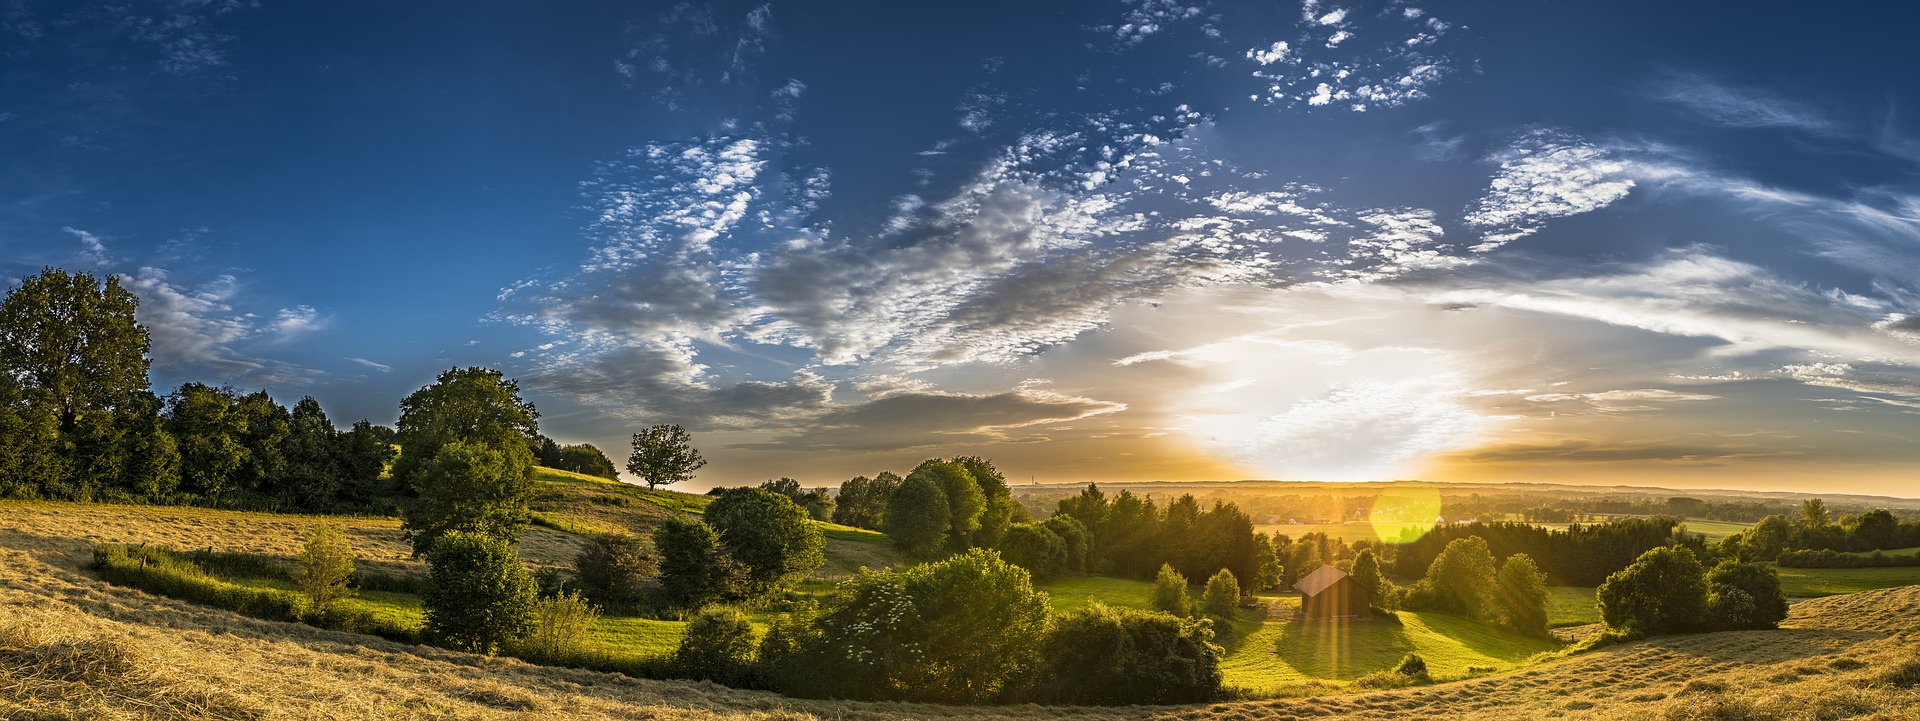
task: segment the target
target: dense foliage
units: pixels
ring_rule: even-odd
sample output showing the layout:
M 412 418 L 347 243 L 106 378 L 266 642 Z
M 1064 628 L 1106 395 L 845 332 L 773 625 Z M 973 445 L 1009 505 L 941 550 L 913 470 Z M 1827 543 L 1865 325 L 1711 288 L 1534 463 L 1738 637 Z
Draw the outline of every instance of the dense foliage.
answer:
M 719 536 L 712 527 L 699 520 L 672 515 L 654 529 L 652 539 L 655 550 L 659 555 L 659 578 L 669 605 L 696 607 L 708 601 L 732 594 L 741 582 L 742 570 L 722 549 Z
M 1191 494 L 1178 497 L 1162 512 L 1152 499 L 1144 499 L 1124 490 L 1110 501 L 1095 484 L 1076 495 L 1060 500 L 1054 517 L 1070 519 L 1087 533 L 1088 539 L 1086 570 L 1139 578 L 1151 578 L 1163 564 L 1190 578 L 1208 578 L 1223 568 L 1231 571 L 1247 593 L 1277 584 L 1282 565 L 1268 536 L 1254 531 L 1252 519 L 1232 503 L 1216 503 L 1204 512 Z
M 1685 548 L 1659 547 L 1647 551 L 1627 567 L 1611 575 L 1596 590 L 1604 621 L 1611 627 L 1648 635 L 1698 630 L 1707 615 L 1707 586 L 1704 569 L 1693 552 Z
M 604 605 L 623 605 L 638 601 L 642 582 L 658 573 L 658 564 L 639 538 L 626 533 L 608 533 L 594 538 L 575 558 L 576 579 L 589 599 Z
M 1043 644 L 1041 654 L 1044 661 L 1034 697 L 1047 702 L 1081 704 L 1165 704 L 1200 702 L 1214 699 L 1222 682 L 1219 663 L 1223 650 L 1212 643 L 1211 621 L 1204 619 L 1182 619 L 1171 615 L 1113 608 L 1097 603 L 1059 619 Z
M 1679 519 L 1669 517 L 1616 519 L 1606 523 L 1589 525 L 1575 524 L 1563 531 L 1515 522 L 1483 522 L 1437 525 L 1414 543 L 1398 544 L 1395 562 L 1397 575 L 1406 578 L 1421 578 L 1443 549 L 1456 540 L 1473 536 L 1483 539 L 1491 554 L 1499 559 L 1524 552 L 1538 564 L 1553 585 L 1594 586 L 1650 549 L 1674 544 L 1687 545 L 1699 556 L 1707 552 L 1700 537 L 1682 532 Z
M 625 467 L 651 489 L 661 485 L 668 485 L 692 479 L 695 472 L 706 465 L 706 459 L 692 446 L 690 434 L 679 425 L 654 425 L 631 437 L 632 450 Z
M 756 488 L 738 488 L 724 491 L 704 511 L 704 520 L 718 535 L 719 541 L 728 556 L 744 568 L 745 591 L 759 595 L 794 583 L 823 564 L 824 537 L 809 514 L 784 495 Z
M 738 684 L 748 675 L 755 660 L 756 642 L 752 626 L 745 616 L 736 609 L 724 607 L 703 609 L 688 625 L 685 634 L 669 660 L 671 672 L 681 677 L 708 680 L 725 684 Z
M 498 536 L 451 529 L 438 537 L 428 555 L 431 567 L 421 598 L 425 613 L 425 632 L 429 639 L 451 648 L 491 655 L 506 643 L 526 636 L 532 629 L 537 600 L 537 585 L 523 568 L 519 556 L 510 543 Z

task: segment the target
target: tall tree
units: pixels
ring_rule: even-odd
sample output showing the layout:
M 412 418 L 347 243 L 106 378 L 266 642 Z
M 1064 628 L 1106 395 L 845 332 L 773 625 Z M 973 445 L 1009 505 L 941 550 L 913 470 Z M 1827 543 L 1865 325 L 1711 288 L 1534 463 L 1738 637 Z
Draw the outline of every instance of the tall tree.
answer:
M 955 462 L 938 459 L 930 459 L 919 464 L 908 476 L 908 481 L 918 477 L 927 479 L 939 487 L 947 503 L 949 527 L 946 542 L 949 548 L 956 551 L 968 549 L 974 531 L 980 528 L 980 518 L 986 507 L 986 498 L 964 465 Z
M 886 534 L 901 548 L 911 554 L 923 557 L 933 556 L 944 544 L 950 524 L 950 507 L 940 485 L 924 474 L 907 476 L 888 502 L 883 529 Z
M 235 497 L 244 490 L 240 474 L 246 464 L 249 451 L 241 440 L 246 431 L 244 417 L 235 410 L 238 399 L 232 389 L 212 387 L 189 381 L 167 397 L 166 430 L 174 436 L 181 456 L 181 485 L 183 492 L 199 502 L 217 504 Z
M 981 491 L 984 501 L 984 507 L 980 517 L 980 526 L 972 533 L 971 544 L 976 547 L 994 548 L 999 545 L 1001 537 L 1005 534 L 1012 523 L 1018 504 L 1012 500 L 1010 489 L 1003 474 L 989 460 L 976 456 L 962 456 L 952 460 L 967 470 Z
M 404 398 L 396 431 L 403 450 L 393 472 L 418 497 L 407 505 L 403 526 L 418 555 L 427 552 L 438 537 L 452 529 L 499 535 L 505 542 L 512 543 L 528 521 L 527 501 L 532 491 L 533 455 L 526 440 L 537 435 L 537 410 L 518 396 L 518 384 L 494 370 L 473 367 L 446 371 L 433 383 Z
M 632 452 L 627 463 L 627 469 L 641 479 L 651 489 L 661 485 L 668 485 L 692 479 L 695 472 L 707 463 L 698 450 L 692 447 L 690 434 L 679 425 L 654 425 L 632 436 Z
M 36 276 L 28 277 L 0 303 L 0 373 L 14 378 L 27 402 L 52 409 L 64 430 L 72 428 L 82 410 L 118 411 L 148 388 L 150 338 L 147 329 L 135 320 L 138 299 L 112 275 L 102 281 L 87 273 L 73 273 L 48 267 Z
M 284 496 L 296 507 L 312 510 L 329 510 L 338 503 L 344 475 L 338 433 L 317 401 L 309 396 L 301 399 L 289 413 L 287 437 L 280 447 L 284 466 L 279 485 Z
M 247 460 L 239 472 L 241 487 L 271 497 L 286 497 L 285 490 L 278 485 L 284 480 L 285 462 L 283 444 L 291 432 L 289 411 L 273 400 L 264 389 L 239 399 L 234 408 L 244 427 L 238 439 L 248 451 Z

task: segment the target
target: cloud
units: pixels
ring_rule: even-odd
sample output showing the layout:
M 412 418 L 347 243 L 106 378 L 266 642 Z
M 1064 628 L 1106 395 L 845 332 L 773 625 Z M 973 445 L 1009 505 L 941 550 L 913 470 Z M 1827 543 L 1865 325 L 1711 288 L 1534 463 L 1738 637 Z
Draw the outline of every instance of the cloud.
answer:
M 329 321 L 321 317 L 316 309 L 310 306 L 300 305 L 290 308 L 283 308 L 277 311 L 275 320 L 266 327 L 267 332 L 277 336 L 279 340 L 290 340 L 307 334 L 325 327 Z
M 1438 460 L 1479 464 L 1519 463 L 1524 464 L 1549 463 L 1581 464 L 1592 463 L 1650 462 L 1716 465 L 1736 460 L 1793 459 L 1804 455 L 1803 451 L 1744 444 L 1710 445 L 1693 446 L 1646 441 L 1636 442 L 1609 442 L 1586 440 L 1559 440 L 1555 441 L 1525 441 L 1495 444 L 1443 455 Z
M 1094 30 L 1112 35 L 1119 50 L 1139 45 L 1150 36 L 1163 32 L 1173 25 L 1199 17 L 1202 12 L 1202 7 L 1186 5 L 1176 0 L 1123 0 L 1131 6 L 1119 24 L 1097 26 Z
M 1423 13 L 1360 13 L 1344 7 L 1322 11 L 1318 3 L 1304 3 L 1301 18 L 1294 26 L 1295 38 L 1259 44 L 1244 51 L 1244 58 L 1256 67 L 1249 73 L 1265 86 L 1251 96 L 1262 104 L 1286 107 L 1331 107 L 1357 112 L 1396 107 L 1428 98 L 1428 90 L 1452 73 L 1455 62 L 1438 47 L 1451 31 L 1453 25 Z M 1360 38 L 1374 39 L 1370 45 Z
M 1603 208 L 1626 196 L 1636 183 L 1627 174 L 1629 164 L 1611 156 L 1606 150 L 1580 139 L 1555 130 L 1537 129 L 1526 133 L 1508 147 L 1490 158 L 1500 166 L 1487 191 L 1464 218 L 1468 224 L 1485 230 L 1481 243 L 1472 247 L 1475 252 L 1486 252 L 1539 231 L 1548 219 L 1580 214 Z
M 1124 410 L 1126 405 L 1026 388 L 998 394 L 977 394 L 902 392 L 855 405 L 839 407 L 811 419 L 804 430 L 778 437 L 766 443 L 747 443 L 738 447 L 760 450 L 880 452 L 928 448 L 963 448 L 970 445 L 1019 441 L 1018 430 L 1040 425 L 1057 425 Z
M 1667 72 L 1651 83 L 1646 94 L 1655 99 L 1675 104 L 1703 119 L 1721 125 L 1738 128 L 1787 128 L 1820 135 L 1834 134 L 1840 126 L 1823 112 L 1807 104 L 1782 97 L 1761 89 L 1731 85 L 1697 73 Z
M 97 266 L 106 266 L 110 261 L 107 249 L 99 237 L 89 232 L 71 227 L 63 227 L 62 230 L 75 238 L 81 243 L 83 249 L 81 256 L 81 261 Z
M 238 282 L 232 275 L 222 275 L 197 288 L 174 282 L 167 271 L 145 266 L 132 276 L 120 275 L 121 282 L 141 300 L 136 317 L 150 332 L 152 358 L 157 366 L 187 377 L 211 376 L 220 380 L 262 384 L 301 384 L 318 375 L 318 371 L 283 362 L 244 354 L 236 347 L 260 334 L 251 315 L 236 311 L 233 304 L 238 293 Z
M 1660 410 L 1661 406 L 1655 404 L 1720 400 L 1721 396 L 1699 393 L 1686 393 L 1663 389 L 1629 389 L 1582 393 L 1552 393 L 1532 394 L 1524 396 L 1525 401 L 1540 403 L 1563 403 L 1572 402 L 1584 404 L 1604 413 L 1639 412 Z
M 363 358 L 355 357 L 347 357 L 345 360 L 385 373 L 390 372 L 394 369 L 391 366 Z

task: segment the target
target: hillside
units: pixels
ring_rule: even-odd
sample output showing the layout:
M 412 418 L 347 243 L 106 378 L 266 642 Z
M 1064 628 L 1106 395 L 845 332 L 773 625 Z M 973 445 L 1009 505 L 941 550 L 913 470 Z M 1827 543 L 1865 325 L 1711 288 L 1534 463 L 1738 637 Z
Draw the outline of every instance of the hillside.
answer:
M 542 667 L 249 618 L 103 583 L 85 569 L 91 537 L 144 535 L 189 547 L 217 539 L 233 549 L 272 550 L 277 542 L 257 533 L 271 527 L 277 536 L 309 519 L 176 509 L 9 504 L 0 507 L 0 717 L 57 718 L 599 718 L 876 719 L 883 718 L 1228 719 L 1253 718 L 1615 718 L 1628 715 L 1676 718 L 1815 718 L 1910 718 L 1920 712 L 1920 586 L 1873 591 L 1799 602 L 1783 630 L 1658 638 L 1497 676 L 1399 691 L 1186 707 L 1097 709 L 967 708 L 800 700 L 697 683 L 639 680 L 608 674 Z M 369 519 L 355 524 L 356 539 L 398 532 Z

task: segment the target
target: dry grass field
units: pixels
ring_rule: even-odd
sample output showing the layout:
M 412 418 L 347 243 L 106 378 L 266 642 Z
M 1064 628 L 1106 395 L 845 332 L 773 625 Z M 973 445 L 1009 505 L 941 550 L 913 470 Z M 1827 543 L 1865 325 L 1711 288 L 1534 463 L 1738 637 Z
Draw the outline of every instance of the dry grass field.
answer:
M 314 519 L 176 509 L 0 505 L 0 718 L 62 719 L 545 719 L 880 719 L 885 718 L 1160 719 L 1421 718 L 1920 719 L 1920 586 L 1871 591 L 1801 602 L 1783 630 L 1656 638 L 1504 674 L 1394 691 L 1180 707 L 1076 708 L 935 706 L 798 700 L 698 683 L 642 680 L 594 672 L 548 668 L 255 619 L 106 584 L 84 568 L 92 541 L 147 541 L 286 554 L 292 542 L 259 536 L 269 527 L 284 532 Z M 355 526 L 356 539 L 376 539 L 384 521 Z

